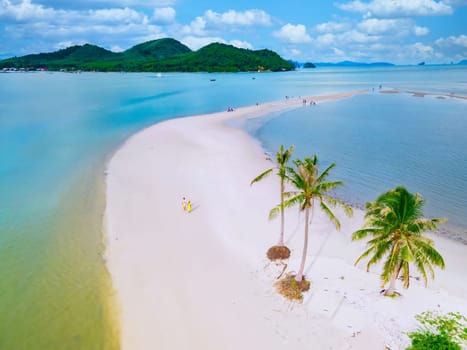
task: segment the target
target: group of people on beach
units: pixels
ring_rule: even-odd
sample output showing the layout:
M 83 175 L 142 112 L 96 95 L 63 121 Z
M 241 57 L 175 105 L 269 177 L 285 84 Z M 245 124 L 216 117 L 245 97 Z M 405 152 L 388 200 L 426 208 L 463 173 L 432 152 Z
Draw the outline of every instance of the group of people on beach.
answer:
M 316 105 L 316 102 L 313 100 L 310 101 L 310 106 L 315 105 Z M 307 100 L 305 99 L 303 99 L 303 105 L 306 106 L 307 104 Z
M 231 107 L 228 107 L 227 112 L 232 112 L 235 110 Z
M 186 199 L 186 197 L 182 197 L 182 207 L 185 212 L 190 213 L 192 210 L 192 205 L 191 201 Z

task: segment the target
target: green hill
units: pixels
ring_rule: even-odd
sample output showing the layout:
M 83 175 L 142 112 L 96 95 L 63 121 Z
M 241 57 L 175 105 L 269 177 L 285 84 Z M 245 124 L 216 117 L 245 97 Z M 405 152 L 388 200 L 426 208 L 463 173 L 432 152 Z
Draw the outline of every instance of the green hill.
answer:
M 11 58 L 0 61 L 0 68 L 9 67 L 22 68 L 35 68 L 46 67 L 51 70 L 58 69 L 69 69 L 87 62 L 91 62 L 96 60 L 111 59 L 117 56 L 117 54 L 110 51 L 94 45 L 86 44 L 81 46 L 73 46 L 50 53 L 33 54 L 20 57 Z
M 255 51 L 237 48 L 233 46 L 217 43 L 212 43 L 198 50 L 173 59 L 163 60 L 156 62 L 147 65 L 148 70 L 165 72 L 166 71 L 201 72 L 231 72 L 267 70 L 273 71 L 288 70 L 293 69 L 293 65 L 283 59 L 275 52 L 268 50 L 259 50 Z
M 294 69 L 293 65 L 283 59 L 275 52 L 268 50 L 252 50 L 240 49 L 233 46 L 217 43 L 206 46 L 197 51 L 193 52 L 183 44 L 171 38 L 165 38 L 142 43 L 120 53 L 115 53 L 94 45 L 86 44 L 82 46 L 74 46 L 51 53 L 44 53 L 11 58 L 0 61 L 0 69 L 8 67 L 33 69 L 44 68 L 51 70 L 57 70 L 64 69 L 68 70 L 99 71 L 120 71 L 197 72 L 232 72 L 266 70 L 272 71 L 289 70 Z
M 192 51 L 186 46 L 174 39 L 168 38 L 163 38 L 165 39 L 160 39 L 146 42 L 141 44 L 136 45 L 131 48 L 127 50 L 122 54 L 125 59 L 148 60 L 157 60 L 166 59 L 178 56 Z

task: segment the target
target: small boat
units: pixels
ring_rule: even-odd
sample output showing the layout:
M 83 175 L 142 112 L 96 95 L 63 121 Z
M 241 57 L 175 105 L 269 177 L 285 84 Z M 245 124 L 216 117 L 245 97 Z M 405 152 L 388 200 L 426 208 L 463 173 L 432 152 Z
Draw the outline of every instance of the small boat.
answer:
M 212 82 L 217 80 L 213 78 L 209 80 Z

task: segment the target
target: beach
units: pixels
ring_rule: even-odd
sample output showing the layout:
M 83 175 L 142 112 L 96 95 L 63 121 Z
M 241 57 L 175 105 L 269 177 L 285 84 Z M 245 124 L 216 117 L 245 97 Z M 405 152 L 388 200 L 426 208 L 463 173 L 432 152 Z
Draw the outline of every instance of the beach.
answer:
M 436 278 L 425 288 L 414 268 L 410 289 L 404 290 L 398 285 L 402 296 L 395 299 L 380 296 L 379 265 L 367 273 L 363 264 L 356 267 L 352 264 L 363 251 L 365 242 L 351 242 L 350 234 L 361 227 L 364 213 L 357 209 L 350 220 L 337 210 L 342 229 L 338 232 L 318 209 L 311 224 L 306 276 L 312 283 L 301 304 L 287 301 L 277 293 L 273 285 L 283 266 L 268 263 L 264 252 L 278 240 L 279 219 L 268 221 L 268 211 L 279 202 L 279 178 L 272 176 L 250 187 L 251 179 L 274 165 L 258 143 L 242 130 L 229 126 L 228 122 L 260 117 L 294 108 L 303 108 L 302 97 L 241 108 L 232 111 L 171 120 L 154 125 L 131 137 L 113 156 L 107 168 L 105 225 L 106 237 L 106 259 L 119 304 L 123 349 L 283 349 L 285 345 L 299 349 L 402 349 L 409 344 L 405 333 L 418 327 L 414 315 L 427 310 L 467 312 L 467 283 L 465 276 L 467 246 L 435 235 L 435 246 L 445 259 L 446 271 L 436 270 Z M 286 212 L 286 244 L 292 252 L 287 271 L 297 271 L 303 243 L 304 215 L 294 208 Z M 362 90 L 333 95 L 303 97 L 319 103 L 352 96 Z M 184 195 L 193 202 L 193 212 L 187 213 L 181 209 Z

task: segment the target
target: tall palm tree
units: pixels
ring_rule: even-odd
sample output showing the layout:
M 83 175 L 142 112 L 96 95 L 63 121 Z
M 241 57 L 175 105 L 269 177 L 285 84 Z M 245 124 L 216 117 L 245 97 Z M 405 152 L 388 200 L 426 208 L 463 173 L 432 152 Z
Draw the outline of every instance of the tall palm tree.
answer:
M 279 150 L 276 154 L 276 158 L 277 166 L 266 170 L 251 181 L 250 185 L 261 180 L 272 173 L 275 170 L 277 170 L 277 174 L 280 178 L 280 208 L 281 222 L 279 239 L 277 245 L 280 246 L 284 246 L 284 229 L 285 225 L 284 210 L 284 201 L 285 181 L 287 177 L 287 164 L 292 154 L 294 149 L 293 144 L 290 148 L 286 149 L 281 145 Z
M 403 282 L 403 287 L 408 289 L 410 282 L 409 264 L 413 262 L 427 285 L 427 272 L 434 279 L 433 267 L 437 266 L 444 269 L 445 265 L 442 257 L 434 247 L 433 241 L 422 234 L 428 230 L 435 230 L 439 224 L 447 220 L 442 218 L 429 219 L 423 217 L 422 208 L 425 202 L 420 194 L 412 194 L 405 188 L 400 186 L 379 196 L 375 202 L 366 203 L 367 212 L 365 216 L 366 220 L 363 228 L 353 233 L 352 240 L 360 240 L 370 236 L 371 239 L 367 242 L 367 249 L 355 262 L 356 266 L 363 258 L 370 257 L 366 266 L 368 271 L 371 266 L 386 257 L 381 276 L 383 287 L 389 282 L 389 287 L 384 291 L 384 295 L 393 295 L 395 291 L 395 283 L 401 274 Z
M 286 192 L 285 195 L 288 199 L 284 202 L 283 207 L 289 207 L 295 205 L 299 205 L 301 211 L 305 211 L 305 232 L 304 243 L 299 271 L 295 277 L 296 281 L 302 281 L 307 254 L 310 219 L 310 210 L 313 211 L 315 202 L 319 203 L 320 207 L 328 216 L 337 229 L 340 230 L 340 222 L 330 208 L 339 205 L 343 207 L 348 216 L 352 216 L 352 210 L 349 206 L 337 199 L 331 197 L 326 193 L 344 184 L 341 180 L 332 182 L 326 181 L 332 168 L 336 167 L 334 162 L 319 175 L 318 163 L 318 159 L 315 154 L 312 158 L 306 158 L 303 160 L 298 160 L 294 161 L 295 168 L 288 168 L 288 177 L 297 190 L 297 191 Z

